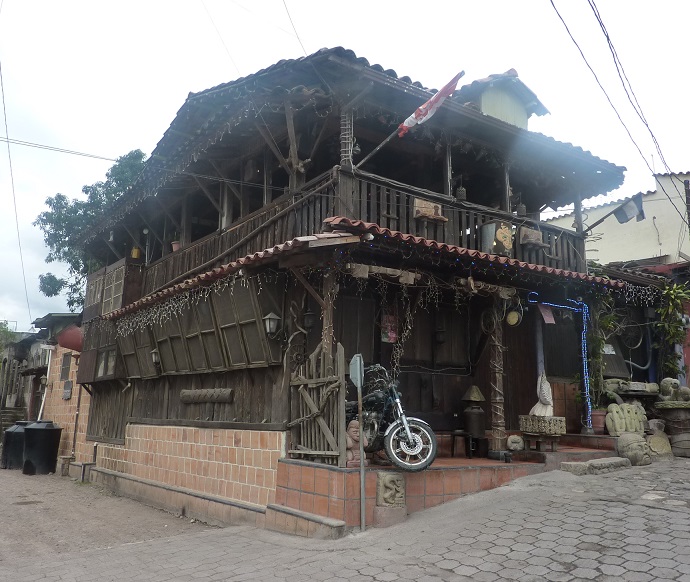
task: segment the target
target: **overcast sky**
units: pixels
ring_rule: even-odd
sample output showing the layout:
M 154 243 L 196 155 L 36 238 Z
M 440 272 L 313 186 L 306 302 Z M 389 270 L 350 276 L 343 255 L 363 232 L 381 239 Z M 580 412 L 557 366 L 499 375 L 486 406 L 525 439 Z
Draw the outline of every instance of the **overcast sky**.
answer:
M 432 88 L 439 88 L 463 68 L 466 82 L 514 68 L 550 111 L 550 116 L 530 119 L 530 129 L 576 145 L 627 169 L 625 184 L 611 196 L 621 198 L 654 188 L 653 178 L 563 26 L 548 0 L 460 0 L 425 3 L 404 1 L 250 0 L 132 0 L 106 1 L 0 0 L 0 52 L 9 138 L 115 158 L 139 147 L 149 155 L 189 94 L 247 75 L 283 59 L 300 57 L 324 47 L 343 46 L 370 60 Z M 688 40 L 683 30 L 690 19 L 690 3 L 681 1 L 598 0 L 598 8 L 630 82 L 672 172 L 690 171 L 690 118 L 687 107 Z M 63 298 L 47 299 L 38 292 L 38 274 L 50 271 L 61 274 L 59 265 L 46 265 L 41 231 L 31 225 L 47 198 L 59 192 L 72 197 L 80 196 L 82 186 L 101 180 L 112 163 L 12 144 L 11 150 L 16 206 L 28 291 L 28 307 L 23 284 L 6 143 L 0 142 L 0 320 L 8 320 L 12 329 L 27 330 L 33 318 L 67 310 Z M 646 129 L 636 117 L 623 92 L 605 40 L 588 2 L 581 0 L 556 0 L 556 5 L 649 163 L 658 172 L 666 172 Z M 286 6 L 299 36 L 293 32 Z

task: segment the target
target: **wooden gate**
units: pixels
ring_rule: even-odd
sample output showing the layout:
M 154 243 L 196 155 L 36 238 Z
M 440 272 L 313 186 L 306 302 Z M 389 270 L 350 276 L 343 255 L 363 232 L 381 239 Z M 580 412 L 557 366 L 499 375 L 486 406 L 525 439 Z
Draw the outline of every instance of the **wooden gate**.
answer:
M 291 420 L 287 426 L 292 429 L 292 437 L 293 447 L 288 451 L 292 456 L 344 467 L 346 462 L 345 417 L 345 396 L 346 388 L 344 347 L 338 343 L 334 358 L 325 355 L 320 344 L 311 355 L 291 376 L 290 386 Z

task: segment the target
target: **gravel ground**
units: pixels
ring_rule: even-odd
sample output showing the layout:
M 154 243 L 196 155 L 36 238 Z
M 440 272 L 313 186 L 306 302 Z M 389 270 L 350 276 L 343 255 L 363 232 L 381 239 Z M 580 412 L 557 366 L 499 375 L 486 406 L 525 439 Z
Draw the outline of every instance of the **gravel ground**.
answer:
M 115 496 L 96 485 L 79 483 L 68 478 L 51 475 L 26 476 L 17 470 L 0 470 L 0 564 L 34 559 L 40 561 L 63 553 L 105 548 L 215 529 L 205 524 L 185 518 L 184 519 L 129 499 Z

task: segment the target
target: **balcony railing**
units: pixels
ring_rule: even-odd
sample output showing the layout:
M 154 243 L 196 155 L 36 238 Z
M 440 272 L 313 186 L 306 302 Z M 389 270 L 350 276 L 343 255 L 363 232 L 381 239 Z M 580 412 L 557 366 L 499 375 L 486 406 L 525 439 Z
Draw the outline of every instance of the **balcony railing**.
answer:
M 213 234 L 159 260 L 145 270 L 142 292 L 144 296 L 203 271 L 300 236 L 321 232 L 323 220 L 330 216 L 339 215 L 374 223 L 387 228 L 475 250 L 482 250 L 482 225 L 498 221 L 511 224 L 515 231 L 513 257 L 526 262 L 580 272 L 585 268 L 584 238 L 579 234 L 530 219 L 451 199 L 436 193 L 407 186 L 375 175 L 349 172 L 341 169 L 322 176 L 301 192 L 283 197 L 245 218 L 239 223 L 220 233 Z M 541 233 L 541 242 L 520 243 L 520 230 L 523 226 Z M 415 213 L 423 208 L 422 217 Z

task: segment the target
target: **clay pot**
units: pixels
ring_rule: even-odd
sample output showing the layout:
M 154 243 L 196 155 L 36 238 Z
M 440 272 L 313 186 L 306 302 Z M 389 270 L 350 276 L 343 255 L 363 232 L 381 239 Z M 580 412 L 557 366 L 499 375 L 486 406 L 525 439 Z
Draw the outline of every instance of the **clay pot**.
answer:
M 605 422 L 607 411 L 604 409 L 596 409 L 591 412 L 592 423 L 592 427 L 595 434 L 599 434 L 603 435 L 606 431 Z
M 179 250 L 181 246 L 179 241 L 172 241 L 171 244 L 172 252 L 175 252 Z

